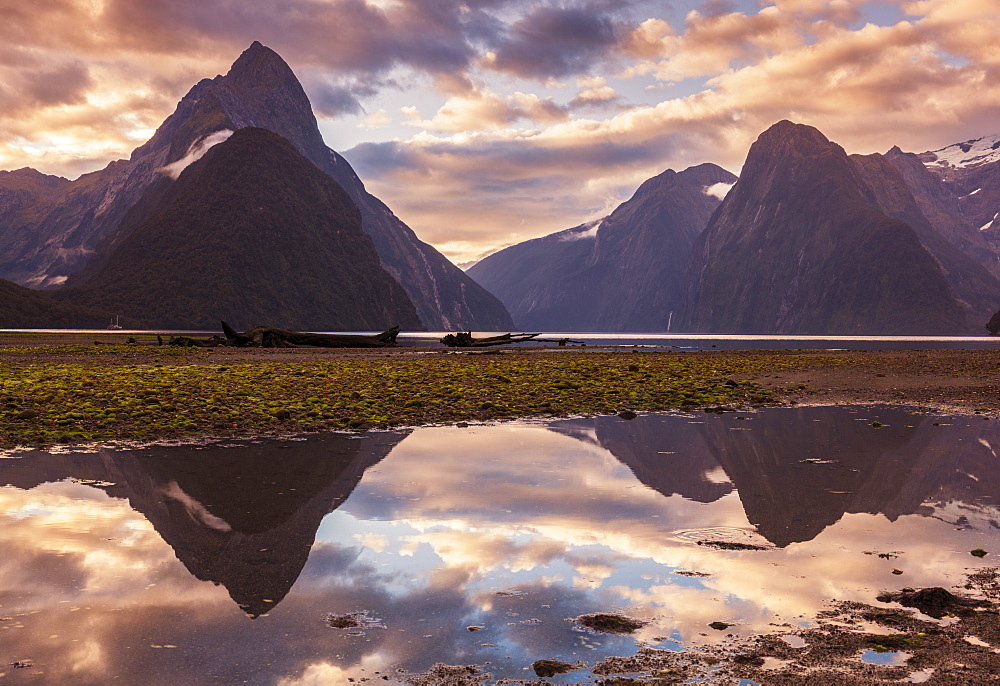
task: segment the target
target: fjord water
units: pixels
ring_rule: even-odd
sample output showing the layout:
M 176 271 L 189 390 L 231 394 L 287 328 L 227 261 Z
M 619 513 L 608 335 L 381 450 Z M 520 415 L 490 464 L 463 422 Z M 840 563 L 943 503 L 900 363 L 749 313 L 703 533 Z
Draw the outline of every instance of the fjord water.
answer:
M 155 684 L 235 682 L 270 684 L 373 682 L 403 683 L 437 663 L 476 665 L 496 678 L 532 679 L 531 662 L 545 657 L 582 665 L 552 682 L 584 682 L 604 657 L 631 655 L 641 645 L 678 650 L 803 625 L 830 599 L 872 602 L 881 589 L 961 584 L 968 569 L 990 564 L 969 555 L 971 549 L 1000 550 L 1000 470 L 995 449 L 1000 443 L 1000 423 L 978 417 L 923 415 L 886 407 L 804 407 L 721 414 L 650 414 L 629 421 L 606 417 L 462 427 L 431 427 L 361 436 L 323 435 L 300 440 L 228 441 L 210 445 L 20 452 L 0 460 L 0 658 L 7 681 L 89 684 L 112 682 Z M 631 637 L 593 633 L 567 619 L 589 612 L 622 612 L 651 622 Z M 359 626 L 333 629 L 329 617 L 350 614 Z M 722 632 L 708 627 L 716 620 L 735 625 Z

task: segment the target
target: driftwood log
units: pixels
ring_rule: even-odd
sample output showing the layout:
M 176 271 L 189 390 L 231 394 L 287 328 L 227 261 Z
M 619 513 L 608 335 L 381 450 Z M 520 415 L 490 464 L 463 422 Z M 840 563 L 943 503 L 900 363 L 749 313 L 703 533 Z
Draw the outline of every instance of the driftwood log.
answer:
M 1000 335 L 1000 310 L 994 314 L 986 325 L 986 329 L 989 331 L 990 335 L 995 336 Z
M 233 347 L 293 347 L 306 346 L 336 348 L 377 347 L 393 347 L 397 346 L 396 339 L 400 330 L 397 325 L 381 333 L 373 335 L 325 334 L 291 331 L 269 327 L 255 327 L 241 333 L 236 331 L 223 320 L 222 325 L 225 336 L 225 345 Z
M 485 347 L 509 344 L 536 339 L 541 333 L 519 333 L 517 334 L 509 333 L 498 336 L 481 338 L 474 338 L 470 332 L 458 332 L 454 334 L 449 334 L 441 338 L 440 342 L 449 347 Z
M 538 339 L 539 333 L 509 333 L 497 336 L 480 338 L 474 338 L 470 332 L 459 332 L 452 334 L 448 334 L 440 339 L 441 343 L 449 347 L 486 347 L 510 344 L 526 341 L 542 343 L 557 343 L 560 347 L 571 343 L 586 345 L 583 341 L 572 340 L 568 338 L 556 339 Z

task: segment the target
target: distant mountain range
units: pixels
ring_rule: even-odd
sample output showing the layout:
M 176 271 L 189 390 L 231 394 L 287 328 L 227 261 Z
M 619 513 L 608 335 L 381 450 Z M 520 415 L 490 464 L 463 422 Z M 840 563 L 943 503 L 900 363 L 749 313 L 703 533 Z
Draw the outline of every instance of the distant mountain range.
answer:
M 469 269 L 467 273 L 502 300 L 520 327 L 533 330 L 576 331 L 666 331 L 672 312 L 680 315 L 685 290 L 684 272 L 692 246 L 721 200 L 708 191 L 720 188 L 727 190 L 737 177 L 714 164 L 705 164 L 676 173 L 671 169 L 643 183 L 634 195 L 605 219 L 512 246 L 486 258 Z
M 979 334 L 1000 303 L 1000 137 L 976 139 L 917 155 L 893 147 L 884 155 L 850 155 L 814 128 L 785 121 L 772 125 L 751 147 L 740 178 L 711 163 L 665 172 L 643 183 L 633 197 L 602 219 L 506 248 L 462 272 L 417 236 L 363 185 L 347 162 L 324 144 L 307 96 L 286 62 L 256 41 L 224 75 L 197 83 L 147 142 L 125 159 L 72 181 L 26 169 L 0 173 L 0 327 L 101 326 L 117 314 L 125 327 L 213 329 L 222 317 L 239 328 L 262 325 L 307 329 L 381 329 L 396 324 L 408 329 L 577 331 L 850 334 Z
M 530 330 L 838 334 L 978 334 L 1000 303 L 1000 137 L 980 139 L 916 156 L 893 148 L 884 155 L 851 156 L 812 127 L 781 121 L 765 131 L 751 148 L 739 180 L 714 165 L 702 165 L 677 173 L 670 170 L 648 181 L 607 218 L 503 249 L 474 265 L 467 272 L 503 300 L 519 325 Z
M 27 169 L 0 173 L 0 277 L 31 288 L 59 289 L 51 314 L 38 310 L 38 294 L 10 287 L 6 310 L 21 311 L 20 301 L 34 303 L 34 315 L 5 318 L 0 326 L 100 325 L 94 318 L 120 314 L 125 326 L 201 328 L 207 312 L 240 326 L 292 324 L 316 330 L 336 321 L 353 328 L 383 328 L 397 323 L 406 328 L 508 330 L 512 320 L 501 303 L 416 235 L 376 198 L 368 193 L 348 163 L 324 144 L 307 96 L 290 68 L 275 52 L 256 42 L 234 63 L 228 74 L 198 82 L 148 141 L 129 157 L 71 182 Z M 343 252 L 336 264 L 322 261 L 331 252 L 325 248 L 305 262 L 295 262 L 285 249 L 304 255 L 323 240 L 320 234 L 308 236 L 291 230 L 290 215 L 285 228 L 292 232 L 271 238 L 269 264 L 238 263 L 249 246 L 227 243 L 226 235 L 253 242 L 252 225 L 213 235 L 220 226 L 193 212 L 176 212 L 179 201 L 170 185 L 182 183 L 192 164 L 235 131 L 251 127 L 266 129 L 286 139 L 299 155 L 337 182 L 360 214 L 361 225 L 378 255 L 374 265 L 365 253 Z M 400 285 L 411 302 L 409 308 L 386 300 L 383 310 L 371 309 L 375 298 L 382 298 L 381 284 L 361 299 L 351 300 L 359 291 L 330 303 L 331 274 L 346 263 L 358 266 L 349 273 L 356 285 L 384 283 L 383 271 Z M 198 279 L 200 289 L 192 288 L 190 271 L 178 260 L 159 262 L 151 248 L 131 236 L 152 221 L 140 234 L 152 238 L 156 225 L 169 231 L 156 237 L 156 248 L 178 257 L 191 249 L 187 241 L 197 234 L 203 250 L 202 265 L 215 261 Z M 235 190 L 242 203 L 252 192 L 274 201 L 270 206 L 291 205 L 280 184 Z M 185 282 L 189 317 L 182 310 L 150 309 L 150 303 L 180 299 L 173 287 Z M 261 298 L 251 290 L 272 277 L 272 288 L 292 288 L 288 300 Z M 167 226 L 155 214 L 172 202 L 175 210 Z M 221 285 L 233 296 L 220 302 L 215 295 Z M 240 162 L 252 164 L 253 146 L 249 146 Z M 305 191 L 300 179 L 288 179 L 288 187 Z M 63 306 L 76 313 L 67 319 Z M 251 213 L 237 211 L 247 222 Z

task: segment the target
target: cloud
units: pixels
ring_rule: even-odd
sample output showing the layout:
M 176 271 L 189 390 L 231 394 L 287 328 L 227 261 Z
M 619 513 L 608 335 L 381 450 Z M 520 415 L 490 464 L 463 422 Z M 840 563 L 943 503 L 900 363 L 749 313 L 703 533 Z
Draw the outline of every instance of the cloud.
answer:
M 331 143 L 346 149 L 368 186 L 426 240 L 451 247 L 450 257 L 468 260 L 499 245 L 559 230 L 602 216 L 658 171 L 710 161 L 737 171 L 755 136 L 779 119 L 789 119 L 816 126 L 851 152 L 883 151 L 894 144 L 919 152 L 994 132 L 1000 99 L 1000 19 L 993 2 L 981 0 L 918 0 L 877 7 L 863 0 L 779 0 L 750 11 L 750 3 L 710 0 L 681 16 L 658 3 L 623 0 L 378 0 L 287 0 L 278 11 L 262 0 L 135 2 L 128 0 L 50 0 L 30 4 L 0 1 L 0 168 L 32 167 L 69 176 L 99 168 L 145 141 L 196 81 L 225 71 L 252 40 L 260 40 L 282 54 L 299 76 L 327 132 L 335 130 L 334 118 L 355 117 Z M 385 130 L 379 111 L 403 113 Z M 378 141 L 377 135 L 405 137 Z
M 175 180 L 176 180 L 183 170 L 202 157 L 213 147 L 227 140 L 234 132 L 228 129 L 209 134 L 191 145 L 184 157 L 157 170 Z
M 547 6 L 543 4 L 512 24 L 496 46 L 488 63 L 492 68 L 524 77 L 542 78 L 558 77 L 585 72 L 594 64 L 605 59 L 608 50 L 618 43 L 621 25 L 609 16 L 591 5 L 575 6 Z
M 564 242 L 582 240 L 596 238 L 598 230 L 603 222 L 603 219 L 588 222 L 576 228 L 559 233 L 559 240 Z
M 580 77 L 576 83 L 581 89 L 576 96 L 569 104 L 569 109 L 577 109 L 588 106 L 592 107 L 596 106 L 605 107 L 618 104 L 619 96 L 615 89 L 609 85 L 604 77 L 596 76 Z
M 520 120 L 546 125 L 569 119 L 569 107 L 559 105 L 551 98 L 541 98 L 537 95 L 517 92 L 503 98 L 488 88 L 482 89 L 474 87 L 468 91 L 449 97 L 430 120 L 421 119 L 416 108 L 405 107 L 402 111 L 409 124 L 429 131 L 456 132 L 505 128 Z
M 385 109 L 379 109 L 376 112 L 369 114 L 359 126 L 363 128 L 372 129 L 384 128 L 389 126 L 393 123 L 392 119 L 388 114 Z
M 735 183 L 728 184 L 720 182 L 706 187 L 703 189 L 706 194 L 720 200 L 720 201 L 724 199 Z
M 640 182 L 668 166 L 677 169 L 709 160 L 737 172 L 754 138 L 783 117 L 813 125 L 852 152 L 884 151 L 896 143 L 907 150 L 922 151 L 993 131 L 1000 98 L 1000 50 L 994 42 L 981 40 L 983 31 L 1000 34 L 1000 18 L 984 3 L 931 2 L 903 5 L 912 17 L 889 26 L 867 24 L 855 30 L 816 3 L 782 3 L 751 15 L 688 15 L 684 33 L 677 35 L 666 21 L 650 19 L 629 35 L 624 49 L 637 57 L 629 76 L 663 79 L 666 83 L 703 76 L 711 77 L 691 93 L 625 109 L 603 119 L 571 118 L 543 129 L 461 131 L 452 136 L 418 135 L 372 157 L 374 147 L 350 151 L 370 186 L 427 240 L 445 242 L 460 234 L 470 251 L 451 255 L 465 260 L 491 247 L 556 231 L 600 216 L 601 207 L 623 201 Z M 410 189 L 421 183 L 419 199 Z

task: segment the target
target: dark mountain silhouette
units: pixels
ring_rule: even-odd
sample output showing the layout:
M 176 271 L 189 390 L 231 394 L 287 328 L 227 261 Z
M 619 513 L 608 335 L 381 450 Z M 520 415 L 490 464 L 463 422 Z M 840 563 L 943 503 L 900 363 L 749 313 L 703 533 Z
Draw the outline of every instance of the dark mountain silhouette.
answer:
M 108 325 L 109 319 L 105 310 L 95 310 L 73 304 L 57 302 L 49 292 L 32 290 L 6 280 L 0 280 L 0 328 L 70 328 L 75 327 L 102 328 Z
M 29 489 L 41 483 L 71 478 L 91 483 L 117 498 L 124 498 L 149 521 L 195 578 L 223 585 L 231 597 L 251 618 L 268 613 L 286 596 L 304 567 L 323 517 L 341 505 L 357 485 L 366 469 L 383 459 L 407 433 L 396 432 L 367 436 L 363 440 L 332 434 L 295 442 L 270 441 L 263 443 L 198 448 L 176 447 L 74 454 L 30 453 L 1 467 L 0 484 Z
M 1000 276 L 1000 260 L 996 251 L 987 240 L 984 232 L 978 230 L 981 224 L 974 224 L 963 212 L 962 191 L 933 173 L 917 154 L 904 152 L 893 146 L 884 156 L 896 167 L 915 199 L 922 213 L 938 233 L 967 255 L 989 270 L 996 276 Z
M 381 266 L 371 240 L 361 229 L 361 214 L 342 188 L 279 135 L 258 127 L 241 129 L 182 171 L 176 181 L 160 181 L 133 207 L 133 215 L 149 216 L 118 242 L 102 267 L 85 283 L 53 293 L 58 302 L 117 312 L 130 312 L 141 323 L 184 329 L 215 329 L 220 317 L 245 328 L 262 322 L 290 329 L 351 330 L 382 329 L 393 324 L 416 329 L 421 324 L 404 290 Z
M 765 131 L 751 147 L 742 174 L 695 243 L 688 273 L 687 324 L 691 330 L 740 333 L 860 334 L 956 333 L 966 330 L 965 316 L 935 258 L 923 246 L 913 228 L 879 209 L 875 195 L 845 151 L 811 127 L 782 121 Z
M 934 257 L 963 308 L 970 323 L 985 322 L 1000 305 L 1000 281 L 982 264 L 969 254 L 977 254 L 977 244 L 970 240 L 962 240 L 967 234 L 955 232 L 950 240 L 926 218 L 923 207 L 934 208 L 934 204 L 928 201 L 922 206 L 916 199 L 899 167 L 906 168 L 907 159 L 897 154 L 895 163 L 887 156 L 874 154 L 850 156 L 876 199 L 876 204 L 890 217 L 901 220 L 914 229 L 920 242 Z M 911 178 L 918 178 L 916 170 L 910 170 Z
M 720 201 L 705 191 L 716 184 L 732 184 L 737 178 L 717 165 L 703 164 L 678 173 L 670 169 L 643 183 L 633 196 L 605 219 L 512 246 L 487 257 L 468 270 L 469 274 L 503 301 L 519 326 L 525 329 L 567 331 L 667 331 L 672 312 L 680 311 L 684 295 L 684 272 L 692 245 Z
M 252 127 L 266 128 L 288 139 L 296 149 L 339 183 L 361 210 L 363 230 L 371 236 L 384 268 L 405 288 L 425 325 L 430 328 L 491 330 L 512 328 L 512 322 L 502 304 L 425 243 L 376 198 L 368 193 L 346 160 L 325 146 L 307 97 L 291 69 L 276 53 L 257 42 L 241 55 L 227 75 L 199 81 L 182 100 L 149 141 L 132 152 L 132 156 L 72 182 L 59 181 L 45 193 L 13 197 L 15 184 L 0 176 L 0 203 L 12 196 L 9 211 L 0 211 L 0 276 L 33 287 L 57 287 L 68 279 L 73 286 L 90 281 L 126 236 L 147 218 L 140 213 L 123 222 L 127 214 L 153 185 L 165 185 L 164 169 L 214 140 L 220 132 Z

